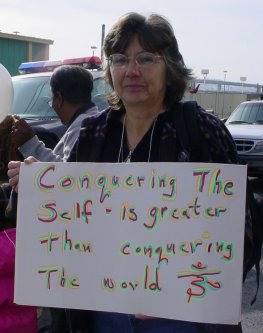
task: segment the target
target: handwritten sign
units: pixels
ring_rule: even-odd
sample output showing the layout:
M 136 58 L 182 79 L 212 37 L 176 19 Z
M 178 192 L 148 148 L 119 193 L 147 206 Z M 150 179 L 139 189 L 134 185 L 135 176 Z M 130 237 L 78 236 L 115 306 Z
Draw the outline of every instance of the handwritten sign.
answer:
M 56 307 L 74 308 L 127 313 L 139 313 L 152 316 L 191 321 L 234 324 L 240 322 L 246 181 L 246 166 L 191 163 L 142 163 L 120 164 L 74 163 L 34 163 L 30 165 L 22 165 L 20 177 L 18 211 L 15 287 L 15 302 L 21 304 Z

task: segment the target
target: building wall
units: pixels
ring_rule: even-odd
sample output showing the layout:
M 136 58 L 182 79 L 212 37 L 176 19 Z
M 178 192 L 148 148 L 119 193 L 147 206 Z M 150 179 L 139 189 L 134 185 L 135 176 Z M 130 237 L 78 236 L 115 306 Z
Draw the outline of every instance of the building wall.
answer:
M 48 60 L 49 58 L 49 47 L 46 45 L 38 43 L 32 43 L 32 60 L 28 60 L 31 61 L 35 61 Z
M 227 93 L 217 92 L 213 93 L 207 92 L 199 92 L 196 94 L 186 93 L 184 97 L 185 100 L 193 100 L 195 101 L 206 110 L 210 110 L 221 119 L 224 118 L 228 118 L 234 109 L 242 102 L 248 100 L 248 94 L 232 93 Z
M 28 55 L 27 46 L 27 42 L 23 41 L 18 41 L 6 39 L 0 39 L 0 63 L 4 66 L 6 67 L 10 74 L 10 75 L 14 75 L 18 74 L 18 67 L 20 63 L 27 59 L 27 53 Z
M 0 32 L 0 63 L 8 70 L 11 75 L 17 75 L 19 65 L 24 62 L 45 60 L 49 60 L 49 45 L 53 44 L 52 40 L 41 39 L 37 38 L 18 35 L 4 33 Z
M 197 79 L 192 81 L 190 85 L 190 89 L 192 92 L 188 91 L 184 96 L 184 100 L 194 100 L 205 109 L 212 112 L 220 118 L 228 118 L 234 109 L 241 103 L 245 101 L 263 99 L 263 86 L 258 84 L 252 84 L 240 82 L 234 82 L 218 80 L 203 80 Z M 197 89 L 197 93 L 193 93 L 194 89 Z

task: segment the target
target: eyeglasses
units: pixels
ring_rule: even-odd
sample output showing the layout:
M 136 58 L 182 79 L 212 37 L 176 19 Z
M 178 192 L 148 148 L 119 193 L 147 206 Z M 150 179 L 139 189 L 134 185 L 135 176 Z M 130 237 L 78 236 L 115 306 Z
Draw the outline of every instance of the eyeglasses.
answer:
M 135 62 L 138 67 L 143 68 L 148 68 L 160 61 L 158 60 L 163 58 L 163 56 L 157 56 L 151 53 L 147 52 L 143 52 L 136 55 L 135 58 L 130 58 L 123 54 L 112 54 L 107 60 L 109 61 L 109 65 L 113 67 L 120 68 L 126 68 L 128 65 L 131 59 L 134 59 Z

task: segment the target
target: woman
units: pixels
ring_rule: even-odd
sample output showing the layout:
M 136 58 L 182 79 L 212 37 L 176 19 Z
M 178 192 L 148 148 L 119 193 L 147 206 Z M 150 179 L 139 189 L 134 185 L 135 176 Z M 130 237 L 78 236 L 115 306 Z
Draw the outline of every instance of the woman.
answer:
M 220 120 L 210 115 L 199 107 L 197 111 L 198 125 L 202 134 L 202 141 L 201 154 L 197 159 L 182 147 L 182 142 L 178 139 L 173 120 L 176 109 L 185 92 L 188 82 L 191 78 L 190 71 L 185 65 L 181 55 L 171 26 L 164 18 L 157 15 L 151 15 L 148 19 L 135 13 L 130 13 L 121 18 L 108 34 L 105 40 L 104 49 L 107 59 L 106 78 L 114 90 L 109 99 L 110 106 L 101 116 L 83 121 L 79 141 L 72 152 L 69 161 L 116 162 L 148 162 L 171 161 L 190 161 L 194 160 L 210 162 L 237 163 L 237 157 L 234 144 L 228 132 Z M 193 323 L 161 319 L 149 319 L 141 315 L 130 316 L 122 314 L 117 314 L 97 312 L 95 316 L 95 333 L 122 332 L 203 332 L 207 329 L 212 330 L 221 328 L 211 325 L 198 325 Z M 239 331 L 238 327 L 227 327 L 222 325 L 222 331 Z
M 156 162 L 197 161 L 225 163 L 237 163 L 237 156 L 233 140 L 222 122 L 201 108 L 197 107 L 197 120 L 201 135 L 201 144 L 199 156 L 193 156 L 184 146 L 177 132 L 174 118 L 191 76 L 191 71 L 186 67 L 179 51 L 177 42 L 171 25 L 162 17 L 158 15 L 152 15 L 147 18 L 135 13 L 129 13 L 121 18 L 113 27 L 105 39 L 104 50 L 107 58 L 106 73 L 106 79 L 112 87 L 113 91 L 109 98 L 110 107 L 100 114 L 84 120 L 78 141 L 72 151 L 68 161 L 95 162 Z M 146 317 L 141 314 L 134 315 L 94 312 L 94 333 L 125 333 L 140 332 L 162 333 L 228 332 L 241 332 L 240 326 L 208 325 L 180 321 Z M 17 164 L 13 163 L 9 165 L 10 185 L 17 186 Z

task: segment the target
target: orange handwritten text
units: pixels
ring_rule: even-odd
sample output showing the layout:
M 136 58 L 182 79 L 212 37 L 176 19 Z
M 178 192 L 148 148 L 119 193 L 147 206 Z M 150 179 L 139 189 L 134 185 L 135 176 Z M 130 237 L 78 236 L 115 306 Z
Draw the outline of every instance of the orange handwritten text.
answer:
M 136 214 L 135 207 L 129 205 L 129 203 L 125 201 L 125 202 L 122 203 L 120 211 L 120 218 L 121 222 L 122 222 L 126 220 L 129 222 L 136 222 L 138 219 L 137 212 Z
M 208 195 L 215 194 L 221 194 L 225 197 L 227 198 L 232 197 L 234 193 L 233 190 L 234 184 L 233 180 L 224 180 L 220 178 L 219 177 L 221 171 L 219 168 L 212 171 L 212 173 L 210 176 L 211 169 L 209 168 L 197 168 L 193 170 L 193 173 L 194 177 L 197 177 L 196 182 L 196 189 L 197 193 L 199 192 L 203 192 L 206 186 Z
M 201 217 L 204 217 L 211 220 L 211 219 L 220 217 L 222 213 L 225 213 L 228 209 L 224 206 L 219 206 L 213 207 L 209 206 L 204 208 L 199 201 L 198 197 L 197 197 L 185 207 L 173 207 L 169 208 L 169 210 L 167 206 L 154 206 L 149 208 L 147 218 L 148 216 L 148 221 L 143 224 L 145 228 L 150 230 L 156 227 L 159 223 L 168 219 L 173 222 L 182 221 L 186 221 L 192 219 L 197 219 Z
M 77 202 L 73 203 L 72 210 L 64 209 L 58 210 L 56 201 L 48 201 L 41 204 L 39 208 L 44 214 L 37 214 L 38 221 L 46 223 L 50 223 L 57 220 L 61 222 L 65 222 L 67 223 L 71 221 L 75 221 L 78 219 L 82 219 L 85 223 L 89 224 L 92 214 L 91 208 L 93 204 L 92 200 L 88 199 L 84 199 L 81 203 Z
M 62 233 L 61 239 L 62 251 L 62 252 L 71 251 L 82 253 L 87 253 L 93 255 L 94 255 L 93 244 L 93 243 L 94 242 L 85 240 L 86 241 L 73 240 L 73 238 L 69 236 L 69 233 L 67 229 Z M 53 248 L 53 246 L 52 248 L 53 242 L 57 242 L 60 238 L 57 234 L 53 233 L 47 233 L 49 234 L 40 237 L 39 239 L 41 244 L 42 244 L 46 245 L 47 251 L 48 252 L 52 252 Z
M 56 281 L 56 286 L 57 288 L 61 287 L 69 289 L 78 289 L 79 287 L 79 280 L 77 276 L 70 277 L 66 275 L 64 267 L 60 266 L 41 266 L 37 269 L 39 274 L 44 274 L 45 284 L 47 289 L 51 289 L 51 277 L 55 276 L 54 277 Z
M 68 251 L 74 251 L 88 253 L 94 255 L 93 246 L 93 245 L 92 241 L 77 241 L 70 238 L 67 230 L 66 229 L 62 236 L 62 250 L 63 252 Z
M 102 289 L 106 291 L 110 292 L 114 291 L 119 288 L 120 290 L 129 291 L 134 291 L 139 287 L 144 290 L 150 292 L 161 292 L 162 289 L 160 285 L 159 268 L 155 268 L 152 278 L 150 278 L 150 270 L 148 265 L 146 265 L 144 270 L 144 274 L 142 279 L 141 280 L 125 281 L 117 282 L 112 278 L 106 277 L 102 279 L 101 284 Z
M 218 241 L 214 240 L 214 241 L 209 240 L 209 234 L 205 231 L 201 236 L 201 238 L 195 239 L 191 241 L 181 241 L 177 243 L 168 243 L 155 245 L 153 244 L 134 244 L 130 241 L 126 241 L 120 245 L 120 254 L 127 257 L 132 255 L 139 256 L 144 256 L 153 259 L 157 257 L 159 265 L 161 262 L 168 263 L 170 258 L 177 255 L 186 257 L 192 255 L 196 253 L 202 254 L 206 253 L 211 255 L 218 254 L 221 260 L 225 262 L 229 262 L 233 261 L 235 257 L 234 252 L 234 246 L 232 242 L 228 241 Z
M 162 193 L 162 199 L 168 201 L 174 201 L 176 197 L 177 193 L 177 181 L 176 177 L 170 177 L 165 175 L 161 176 L 158 176 L 156 171 L 154 168 L 151 173 L 151 176 L 149 180 L 149 188 L 152 189 L 161 188 L 168 189 L 168 191 Z

